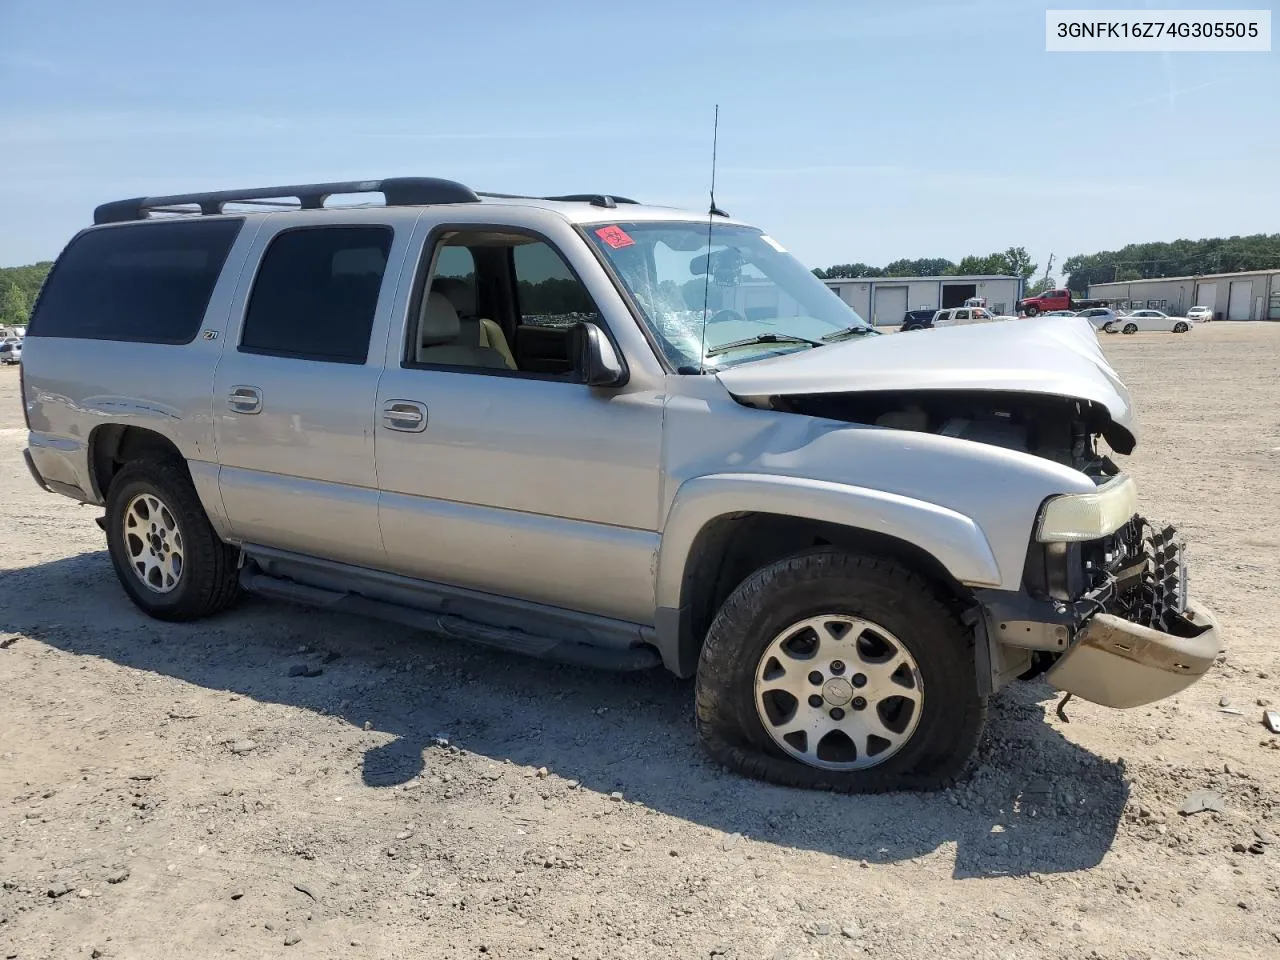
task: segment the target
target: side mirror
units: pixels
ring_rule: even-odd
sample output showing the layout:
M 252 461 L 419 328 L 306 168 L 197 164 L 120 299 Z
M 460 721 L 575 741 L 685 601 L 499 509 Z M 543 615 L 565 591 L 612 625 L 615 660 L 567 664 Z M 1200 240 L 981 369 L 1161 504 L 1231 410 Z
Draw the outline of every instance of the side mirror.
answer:
M 578 359 L 578 367 L 586 384 L 595 387 L 615 387 L 624 385 L 627 380 L 627 373 L 611 343 L 598 326 L 592 323 L 578 323 L 574 330 Z

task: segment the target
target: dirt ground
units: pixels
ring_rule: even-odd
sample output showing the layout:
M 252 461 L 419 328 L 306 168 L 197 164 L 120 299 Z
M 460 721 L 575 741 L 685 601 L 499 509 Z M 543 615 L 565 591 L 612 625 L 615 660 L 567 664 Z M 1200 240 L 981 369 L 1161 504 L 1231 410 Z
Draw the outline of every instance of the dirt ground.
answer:
M 38 490 L 25 470 L 17 369 L 0 373 L 0 958 L 372 957 L 733 958 L 1278 958 L 1280 953 L 1280 739 L 1263 728 L 1261 700 L 1280 698 L 1280 325 L 1213 324 L 1184 335 L 1105 336 L 1105 347 L 1134 393 L 1145 432 L 1127 467 L 1137 476 L 1149 513 L 1180 525 L 1189 542 L 1194 592 L 1218 612 L 1230 649 L 1217 669 L 1179 699 L 1123 713 L 1073 701 L 1064 725 L 1047 686 L 1025 684 L 998 694 L 972 776 L 955 791 L 848 799 L 744 782 L 704 761 L 691 725 L 691 687 L 661 674 L 620 677 L 532 662 L 386 626 L 255 600 L 209 623 L 175 627 L 144 619 L 117 587 L 92 510 Z M 1178 807 L 1193 790 L 1217 790 L 1224 810 L 1181 816 Z M 318 667 L 318 676 L 288 676 L 296 663 Z

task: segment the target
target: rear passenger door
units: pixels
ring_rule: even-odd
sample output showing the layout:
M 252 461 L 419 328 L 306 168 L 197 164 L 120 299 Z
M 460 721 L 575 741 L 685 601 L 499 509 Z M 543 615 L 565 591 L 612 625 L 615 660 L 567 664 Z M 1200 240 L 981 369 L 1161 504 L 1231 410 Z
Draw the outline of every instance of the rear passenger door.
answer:
M 216 373 L 213 405 L 219 462 L 219 486 L 234 539 L 366 566 L 382 566 L 385 557 L 378 525 L 378 497 L 374 458 L 374 405 L 396 283 L 413 221 L 364 211 L 325 212 L 323 223 L 304 213 L 273 217 L 258 239 L 255 271 L 247 270 L 232 310 L 227 343 Z

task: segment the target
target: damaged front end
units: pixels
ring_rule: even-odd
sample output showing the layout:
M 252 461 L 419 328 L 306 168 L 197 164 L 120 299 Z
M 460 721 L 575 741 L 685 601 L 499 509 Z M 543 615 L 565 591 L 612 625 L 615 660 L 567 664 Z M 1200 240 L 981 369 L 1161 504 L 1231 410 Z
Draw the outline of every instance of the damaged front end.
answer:
M 1083 699 L 1119 709 L 1144 705 L 1180 692 L 1208 671 L 1222 648 L 1212 614 L 1189 600 L 1183 545 L 1173 527 L 1161 527 L 1139 514 L 1135 484 L 1098 445 L 1100 440 L 1119 453 L 1130 453 L 1136 441 L 1127 424 L 1117 423 L 1104 405 L 1077 398 L 1003 391 L 945 390 L 778 396 L 771 398 L 771 408 L 884 428 L 933 433 L 1023 452 L 1068 466 L 1092 479 L 1095 492 L 1055 497 L 1044 503 L 1031 536 L 1020 590 L 975 589 L 979 606 L 971 620 L 979 633 L 978 656 L 979 685 L 988 693 L 1015 679 L 1045 678 L 1051 685 Z
M 1028 652 L 1031 666 L 1020 679 L 1030 679 L 1042 674 L 1050 684 L 1080 698 L 1114 708 L 1138 707 L 1180 692 L 1208 672 L 1222 648 L 1213 614 L 1189 600 L 1184 548 L 1173 526 L 1158 527 L 1136 513 L 1114 532 L 1094 539 L 1071 542 L 1033 542 L 1029 550 L 1022 591 L 976 590 L 988 638 L 1004 647 Z

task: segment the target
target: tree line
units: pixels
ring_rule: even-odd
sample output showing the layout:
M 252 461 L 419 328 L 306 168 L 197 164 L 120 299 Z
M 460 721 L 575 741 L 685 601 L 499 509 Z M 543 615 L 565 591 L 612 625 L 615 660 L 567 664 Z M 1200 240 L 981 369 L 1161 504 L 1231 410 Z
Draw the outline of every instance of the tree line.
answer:
M 1205 274 L 1280 269 L 1280 234 L 1257 234 L 1247 236 L 1130 244 L 1118 250 L 1072 256 L 1063 263 L 1063 270 L 1070 275 L 1068 286 L 1076 293 L 1085 293 L 1089 284 Z
M 1062 273 L 1068 277 L 1066 284 L 1075 294 L 1085 294 L 1090 284 L 1214 273 L 1226 273 L 1280 269 L 1280 234 L 1256 234 L 1247 236 L 1130 244 L 1117 250 L 1071 256 L 1062 263 Z M 967 256 L 957 263 L 944 258 L 900 259 L 879 268 L 862 263 L 840 264 L 812 271 L 821 279 L 844 279 L 992 274 L 1019 276 L 1029 281 L 1037 269 L 1023 247 L 1011 247 L 1004 251 L 982 256 Z M 1057 286 L 1054 277 L 1046 276 L 1028 285 L 1027 292 L 1032 294 Z
M 814 269 L 813 273 L 821 279 L 851 279 L 885 277 L 908 277 L 974 275 L 1007 275 L 1029 279 L 1038 267 L 1030 258 L 1024 247 L 1011 247 L 1002 252 L 995 252 L 985 256 L 969 255 L 957 263 L 945 258 L 900 259 L 881 267 L 874 267 L 864 263 L 838 264 L 830 267 Z
M 0 326 L 24 325 L 28 322 L 32 305 L 53 263 L 47 261 L 25 266 L 0 268 Z

